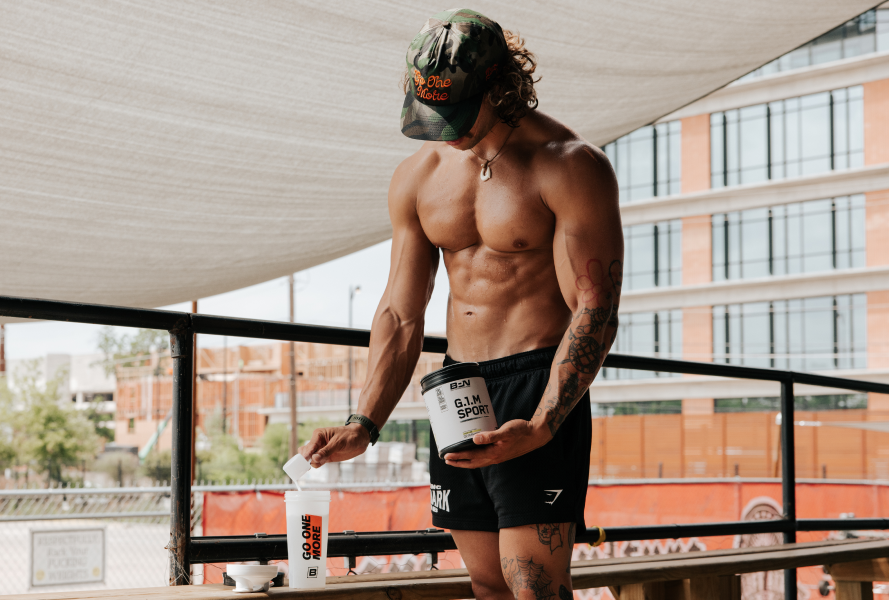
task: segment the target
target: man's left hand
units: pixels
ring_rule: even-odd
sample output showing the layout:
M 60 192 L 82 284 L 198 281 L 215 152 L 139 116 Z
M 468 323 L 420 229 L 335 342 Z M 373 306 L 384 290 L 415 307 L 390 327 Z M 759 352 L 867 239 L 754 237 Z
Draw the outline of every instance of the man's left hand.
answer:
M 480 447 L 464 451 L 450 452 L 443 457 L 447 465 L 462 468 L 478 468 L 498 464 L 528 453 L 546 444 L 552 437 L 548 430 L 536 427 L 529 421 L 518 419 L 509 421 L 494 431 L 479 433 L 474 436 L 473 441 Z

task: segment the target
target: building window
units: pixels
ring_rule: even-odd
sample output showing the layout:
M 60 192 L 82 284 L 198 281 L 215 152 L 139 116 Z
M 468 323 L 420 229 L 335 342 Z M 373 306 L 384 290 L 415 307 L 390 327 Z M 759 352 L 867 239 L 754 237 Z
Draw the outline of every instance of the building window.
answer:
M 669 414 L 682 414 L 682 400 L 667 400 L 665 401 L 638 401 L 606 403 L 591 402 L 591 407 L 592 417 L 606 417 L 628 415 Z
M 682 354 L 682 310 L 677 310 L 620 315 L 620 324 L 612 352 L 642 356 L 665 358 L 680 359 Z M 631 379 L 655 377 L 674 377 L 680 374 L 607 368 L 602 370 L 602 378 L 607 379 Z
M 836 369 L 866 369 L 866 294 L 844 295 L 717 306 L 713 306 L 713 335 L 714 361 L 739 365 L 808 371 L 822 371 Z
M 856 86 L 711 114 L 711 187 L 716 188 L 863 166 L 863 87 Z
M 889 7 L 869 10 L 806 44 L 753 71 L 739 80 L 747 80 L 778 72 L 859 56 L 871 53 L 889 50 Z
M 135 432 L 135 418 L 129 418 L 128 421 L 128 433 L 132 434 L 133 433 Z
M 712 273 L 714 281 L 806 273 L 865 266 L 865 197 L 861 194 L 737 212 L 713 214 L 712 219 Z
M 624 227 L 624 240 L 625 244 L 623 289 L 628 290 L 681 285 L 681 220 L 677 220 Z
M 620 196 L 620 204 L 657 196 L 663 196 L 680 193 L 681 163 L 681 121 L 672 121 L 638 129 L 604 146 L 604 150 L 612 164 L 618 181 Z
M 867 409 L 867 394 L 842 394 L 844 395 L 794 396 L 794 410 L 799 411 L 815 411 L 857 409 Z M 716 399 L 714 403 L 714 412 L 718 413 L 757 412 L 765 412 L 780 411 L 780 397 L 744 397 L 742 398 L 732 398 Z

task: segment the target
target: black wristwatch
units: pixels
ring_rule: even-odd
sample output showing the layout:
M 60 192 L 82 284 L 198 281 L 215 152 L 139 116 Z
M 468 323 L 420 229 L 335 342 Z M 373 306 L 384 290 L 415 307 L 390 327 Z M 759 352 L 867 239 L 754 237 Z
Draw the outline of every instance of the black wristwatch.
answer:
M 379 437 L 379 431 L 375 424 L 368 418 L 359 414 L 351 414 L 345 423 L 346 426 L 352 423 L 358 423 L 365 427 L 369 431 L 371 445 L 375 445 Z

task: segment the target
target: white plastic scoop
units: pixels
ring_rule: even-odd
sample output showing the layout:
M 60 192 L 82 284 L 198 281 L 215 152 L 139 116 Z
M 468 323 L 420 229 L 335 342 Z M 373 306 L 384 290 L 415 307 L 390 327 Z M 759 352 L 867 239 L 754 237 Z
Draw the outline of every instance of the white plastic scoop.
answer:
M 298 479 L 307 473 L 311 469 L 309 462 L 299 453 L 297 453 L 284 464 L 283 469 L 288 476 L 292 479 L 299 489 Z

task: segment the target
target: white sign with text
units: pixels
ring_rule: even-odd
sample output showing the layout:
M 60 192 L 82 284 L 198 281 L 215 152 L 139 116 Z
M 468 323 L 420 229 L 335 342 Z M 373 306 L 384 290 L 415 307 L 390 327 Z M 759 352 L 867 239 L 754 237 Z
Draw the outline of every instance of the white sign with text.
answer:
M 104 582 L 105 569 L 105 531 L 102 527 L 88 529 L 54 530 L 31 531 L 31 567 L 30 571 L 31 587 L 51 586 L 67 584 Z

